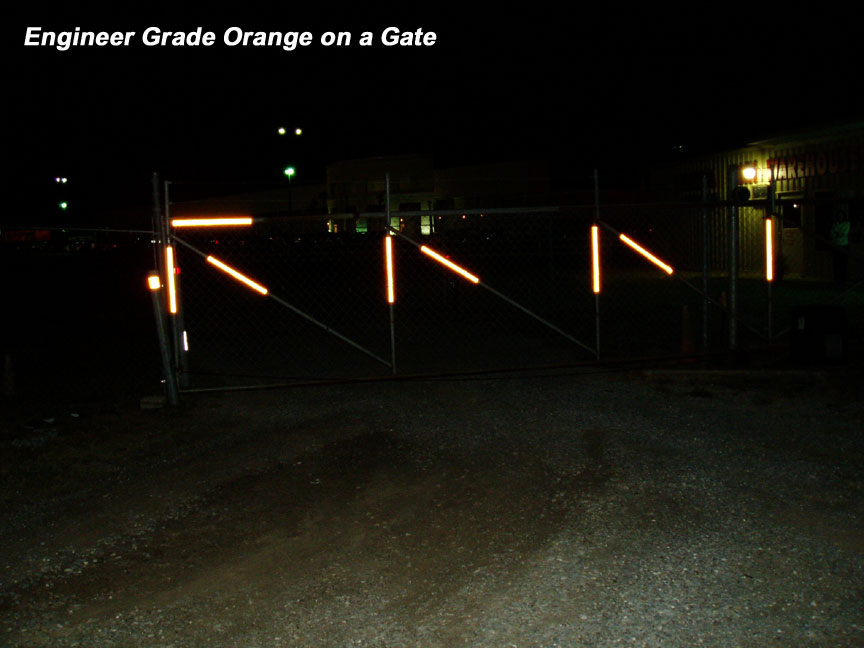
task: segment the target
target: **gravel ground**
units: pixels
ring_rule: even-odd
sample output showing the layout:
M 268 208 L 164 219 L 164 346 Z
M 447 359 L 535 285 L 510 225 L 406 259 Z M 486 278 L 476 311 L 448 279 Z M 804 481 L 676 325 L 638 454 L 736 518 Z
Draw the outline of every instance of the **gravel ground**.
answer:
M 854 372 L 737 374 L 690 371 L 361 384 L 190 397 L 176 410 L 98 409 L 52 412 L 53 423 L 19 417 L 3 428 L 0 612 L 0 644 L 11 646 L 664 646 L 864 646 L 862 495 L 864 491 L 864 381 Z

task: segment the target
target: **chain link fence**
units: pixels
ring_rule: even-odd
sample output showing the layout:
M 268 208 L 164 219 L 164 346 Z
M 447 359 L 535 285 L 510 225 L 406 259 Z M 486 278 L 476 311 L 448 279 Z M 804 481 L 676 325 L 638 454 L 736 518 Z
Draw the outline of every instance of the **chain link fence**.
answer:
M 740 349 L 791 345 L 801 309 L 814 304 L 842 303 L 851 323 L 859 319 L 862 305 L 860 285 L 838 293 L 828 281 L 766 280 L 765 218 L 758 208 L 739 209 L 738 278 L 730 282 L 729 205 L 672 203 L 572 207 L 405 211 L 346 215 L 306 219 L 274 219 L 243 228 L 174 231 L 182 282 L 183 319 L 189 347 L 185 386 L 195 389 L 222 385 L 450 372 L 494 371 L 608 360 L 687 355 L 728 350 L 732 341 Z M 259 294 L 205 259 L 212 255 L 267 288 L 268 295 Z M 599 225 L 600 293 L 593 292 L 591 226 Z M 385 238 L 392 237 L 394 304 L 388 304 Z
M 531 236 L 519 236 L 516 225 L 524 214 L 433 214 L 438 232 L 414 236 L 405 224 L 412 214 L 395 215 L 391 231 L 384 214 L 367 217 L 367 232 L 338 234 L 311 230 L 307 233 L 284 232 L 278 223 L 233 230 L 191 230 L 173 233 L 177 255 L 189 385 L 204 387 L 232 381 L 302 380 L 453 371 L 482 371 L 578 361 L 594 357 L 592 339 L 580 340 L 593 330 L 593 302 L 578 263 L 589 251 L 558 249 L 560 241 L 553 236 L 556 214 L 535 214 Z M 206 259 L 215 259 L 266 288 L 266 296 Z M 394 302 L 389 304 L 385 244 L 390 237 Z M 428 249 L 480 278 L 478 283 L 466 278 L 423 250 Z M 448 219 L 457 224 L 446 230 Z
M 829 276 L 808 279 L 783 276 L 779 242 L 773 283 L 766 281 L 765 209 L 759 204 L 739 207 L 738 278 L 730 282 L 729 204 L 703 202 L 429 210 L 256 217 L 247 226 L 168 228 L 161 232 L 104 230 L 60 232 L 49 241 L 21 241 L 3 246 L 5 295 L 22 310 L 4 320 L 5 392 L 35 393 L 47 398 L 123 397 L 157 391 L 164 377 L 145 278 L 148 270 L 158 269 L 163 281 L 173 275 L 176 312 L 165 314 L 170 355 L 181 391 L 252 387 L 306 381 L 379 378 L 424 374 L 503 371 L 607 361 L 694 355 L 729 351 L 733 322 L 736 347 L 798 352 L 803 345 L 828 358 L 839 334 L 844 353 L 861 348 L 864 325 L 863 262 L 851 252 L 846 287 L 838 290 Z M 599 278 L 595 276 L 591 228 L 598 227 Z M 171 243 L 173 272 L 169 272 L 163 243 Z M 775 217 L 775 243 L 782 240 L 781 218 Z M 388 273 L 386 245 L 389 238 L 393 265 Z M 170 310 L 167 288 L 157 295 Z M 392 279 L 393 303 L 388 302 L 388 277 Z

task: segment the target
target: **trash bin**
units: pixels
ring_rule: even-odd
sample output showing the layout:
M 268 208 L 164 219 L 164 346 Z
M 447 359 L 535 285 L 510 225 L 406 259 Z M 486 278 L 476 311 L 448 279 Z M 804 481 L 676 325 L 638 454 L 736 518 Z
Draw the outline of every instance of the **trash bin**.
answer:
M 842 306 L 817 304 L 798 307 L 793 312 L 792 341 L 792 356 L 794 360 L 807 364 L 840 364 L 846 360 L 846 311 Z

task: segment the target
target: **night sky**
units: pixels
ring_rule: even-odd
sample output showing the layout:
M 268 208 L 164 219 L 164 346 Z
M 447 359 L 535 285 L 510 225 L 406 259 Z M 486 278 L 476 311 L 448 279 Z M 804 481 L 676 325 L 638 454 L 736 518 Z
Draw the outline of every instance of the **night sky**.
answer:
M 298 166 L 297 182 L 321 182 L 326 163 L 348 158 L 401 153 L 430 153 L 439 166 L 531 157 L 547 159 L 564 172 L 666 159 L 680 145 L 686 152 L 730 147 L 788 130 L 861 118 L 862 31 L 860 21 L 844 14 L 818 15 L 798 3 L 775 3 L 776 11 L 727 2 L 721 13 L 704 5 L 613 4 L 590 14 L 581 4 L 497 3 L 488 10 L 471 12 L 469 3 L 424 3 L 418 8 L 399 6 L 274 3 L 262 11 L 245 2 L 228 13 L 206 5 L 175 4 L 169 11 L 140 6 L 135 12 L 51 7 L 36 2 L 7 23 L 3 33 L 6 43 L 7 117 L 4 148 L 13 170 L 6 176 L 16 209 L 2 215 L 5 223 L 39 222 L 54 176 L 67 175 L 85 209 L 75 217 L 85 220 L 101 211 L 149 201 L 151 172 L 219 194 L 245 183 L 279 182 L 284 164 Z M 136 31 L 130 47 L 56 49 L 22 46 L 28 25 L 50 30 Z M 220 38 L 231 25 L 250 31 L 311 31 L 313 45 L 287 52 L 277 47 L 225 47 Z M 169 31 L 215 31 L 217 43 L 209 48 L 144 47 L 140 35 L 150 25 Z M 378 38 L 389 27 L 436 32 L 436 45 L 429 47 L 383 47 Z M 350 47 L 324 47 L 316 41 L 324 31 L 350 31 L 355 39 Z M 277 127 L 303 127 L 302 138 L 278 137 Z M 363 30 L 375 33 L 376 45 L 361 48 L 356 41 Z

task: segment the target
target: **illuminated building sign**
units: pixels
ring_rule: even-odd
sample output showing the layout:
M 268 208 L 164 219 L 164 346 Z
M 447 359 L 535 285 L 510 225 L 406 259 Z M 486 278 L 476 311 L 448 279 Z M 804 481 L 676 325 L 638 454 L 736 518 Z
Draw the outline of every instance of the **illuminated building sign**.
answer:
M 778 181 L 818 177 L 832 174 L 849 172 L 854 173 L 860 171 L 861 151 L 857 148 L 849 147 L 841 149 L 816 151 L 804 153 L 785 155 L 775 155 L 767 159 L 764 164 L 757 164 L 753 165 L 756 171 L 753 177 L 742 177 L 739 181 L 743 184 L 767 184 L 771 182 L 772 177 Z M 741 166 L 742 170 L 752 165 L 748 163 Z

